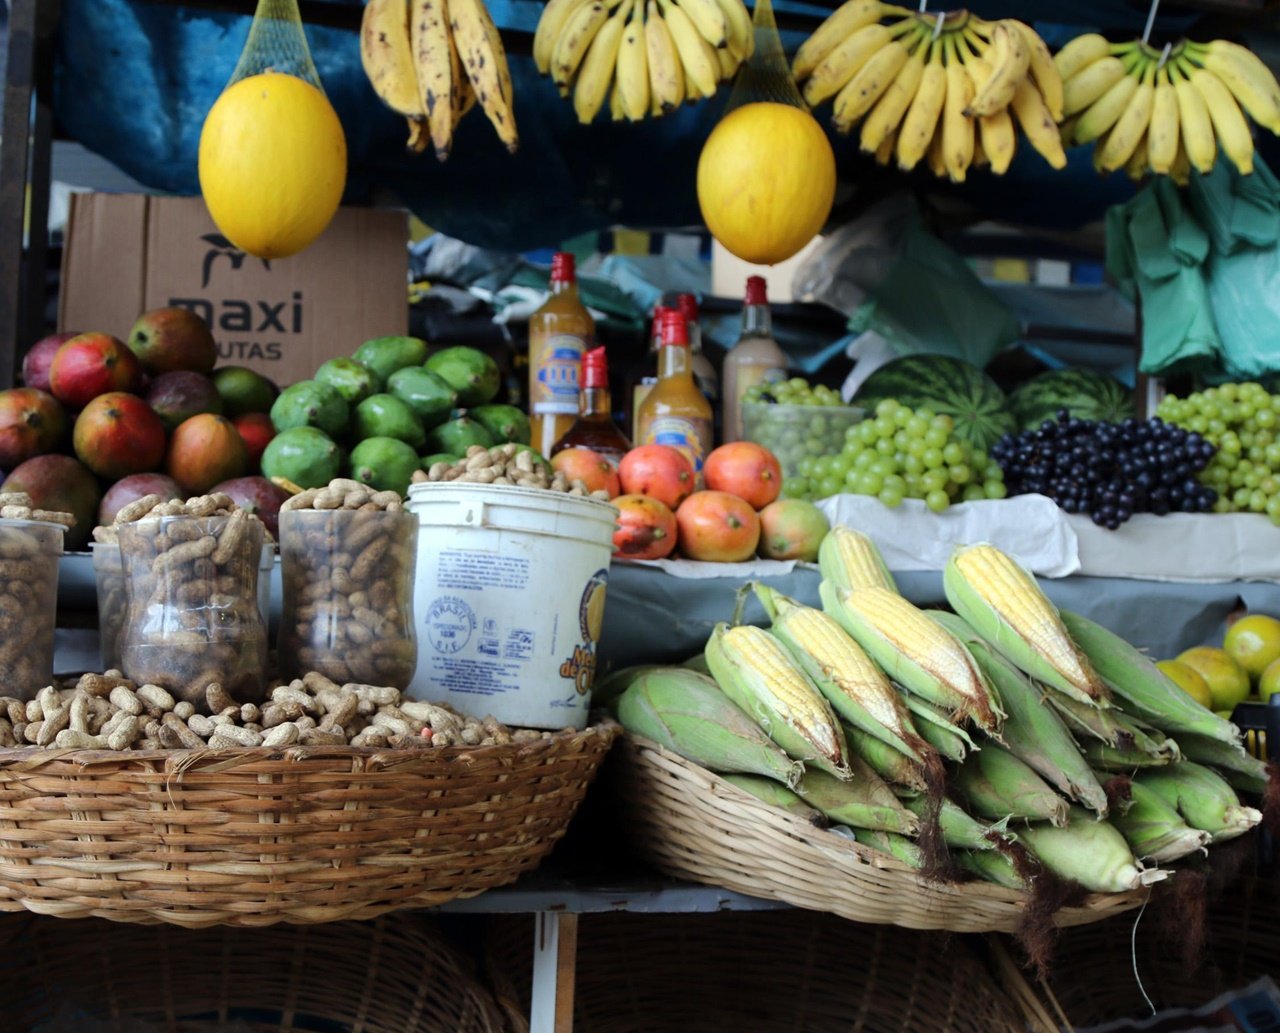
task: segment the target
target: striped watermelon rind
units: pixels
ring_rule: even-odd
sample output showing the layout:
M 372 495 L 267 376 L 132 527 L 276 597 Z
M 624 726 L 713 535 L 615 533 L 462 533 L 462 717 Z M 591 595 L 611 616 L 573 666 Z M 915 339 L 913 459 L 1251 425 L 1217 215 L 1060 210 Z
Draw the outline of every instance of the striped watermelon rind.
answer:
M 1065 409 L 1071 416 L 1086 420 L 1117 422 L 1135 415 L 1133 393 L 1113 377 L 1088 369 L 1060 369 L 1042 373 L 1013 391 L 1009 397 L 1009 407 L 1020 429 L 1036 429 L 1045 421 L 1056 419 L 1059 411 Z
M 914 409 L 925 408 L 951 416 L 954 422 L 954 433 L 976 448 L 987 450 L 1004 434 L 1015 430 L 1015 422 L 1008 408 L 1006 395 L 990 377 L 973 364 L 949 356 L 933 355 L 911 355 L 892 360 L 872 373 L 856 392 L 853 403 L 869 410 L 883 399 L 891 398 Z

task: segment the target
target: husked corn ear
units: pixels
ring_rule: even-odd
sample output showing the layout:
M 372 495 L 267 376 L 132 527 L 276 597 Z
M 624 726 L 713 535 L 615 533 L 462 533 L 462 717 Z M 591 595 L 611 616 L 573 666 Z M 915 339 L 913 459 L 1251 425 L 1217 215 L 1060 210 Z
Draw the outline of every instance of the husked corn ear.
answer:
M 945 759 L 958 762 L 963 761 L 970 751 L 979 749 L 967 732 L 936 707 L 914 694 L 908 693 L 903 697 L 913 717 L 914 725 L 926 741 Z
M 722 623 L 715 628 L 706 646 L 706 658 L 717 683 L 728 697 L 794 759 L 816 766 L 840 779 L 851 778 L 845 737 L 829 704 L 776 638 L 759 628 L 747 625 L 732 627 Z
M 1065 823 L 1068 806 L 1030 767 L 995 743 L 987 743 L 981 750 L 971 755 L 953 776 L 953 784 L 958 794 L 966 800 L 973 814 L 990 819 L 1047 820 L 1059 825 Z
M 1122 813 L 1112 814 L 1111 822 L 1127 841 L 1136 857 L 1158 863 L 1171 862 L 1196 851 L 1203 851 L 1211 840 L 1209 833 L 1191 828 L 1184 822 L 1178 811 L 1148 787 L 1136 781 L 1130 784 L 1130 799 L 1128 808 Z
M 1016 890 L 1024 890 L 1028 888 L 1026 880 L 1020 875 L 1011 859 L 1004 852 L 991 850 L 983 851 L 957 850 L 952 854 L 962 868 L 979 878 L 1005 888 Z
M 1236 746 L 1240 741 L 1240 728 L 1201 705 L 1166 676 L 1149 657 L 1119 636 L 1099 624 L 1064 609 L 1060 614 L 1064 626 L 1098 673 L 1120 699 L 1126 711 L 1175 736 L 1194 734 Z
M 1007 821 L 1002 820 L 992 824 L 979 821 L 951 798 L 943 798 L 938 816 L 939 826 L 945 843 L 950 847 L 974 850 L 996 850 L 1003 842 L 1015 840 L 1015 836 L 1007 831 Z M 902 805 L 918 817 L 925 817 L 929 804 L 925 798 L 917 794 L 904 793 L 899 795 Z
M 899 591 L 878 548 L 867 535 L 846 526 L 838 525 L 830 530 L 820 544 L 818 562 L 822 577 L 839 587 L 849 589 L 876 585 L 893 592 Z
M 956 549 L 944 570 L 944 591 L 953 609 L 1002 654 L 1033 677 L 1088 705 L 1109 706 L 1110 694 L 1107 687 L 1069 635 L 1058 613 L 1031 575 L 1004 552 L 986 543 Z
M 1247 752 L 1243 747 L 1226 743 L 1219 739 L 1190 734 L 1178 734 L 1177 742 L 1186 759 L 1200 764 L 1215 767 L 1234 789 L 1260 796 L 1268 789 L 1268 768 L 1265 762 Z
M 1177 810 L 1187 824 L 1193 828 L 1209 833 L 1215 843 L 1238 837 L 1262 821 L 1262 813 L 1251 807 L 1243 806 L 1226 780 L 1210 769 L 1193 762 L 1183 761 L 1164 768 L 1141 772 L 1133 781 L 1148 788 Z
M 737 774 L 724 774 L 722 779 L 766 804 L 786 811 L 819 827 L 826 827 L 828 822 L 824 815 L 804 802 L 804 800 L 791 789 L 781 783 L 769 778 L 757 775 Z
M 900 751 L 920 766 L 924 765 L 934 752 L 916 731 L 901 697 L 880 669 L 832 617 L 820 610 L 806 606 L 760 583 L 752 586 L 772 622 L 771 631 L 786 647 L 837 713 L 846 721 Z
M 1153 884 L 1168 877 L 1169 872 L 1161 869 L 1143 869 L 1139 867 L 1125 839 L 1108 820 L 1099 820 L 1083 808 L 1071 807 L 1065 827 L 1059 827 L 1046 823 L 1033 824 L 1019 830 L 1019 839 L 1047 869 L 1062 878 L 1076 882 L 1088 891 L 1101 893 L 1122 892 Z
M 866 765 L 853 758 L 854 776 L 850 781 L 840 781 L 820 770 L 808 770 L 797 785 L 796 792 L 809 804 L 819 810 L 834 822 L 847 826 L 912 835 L 919 829 L 918 817 L 902 805 L 889 787 Z
M 745 773 L 766 776 L 791 785 L 799 780 L 804 766 L 790 758 L 718 688 L 709 677 L 679 667 L 657 668 L 638 677 L 617 699 L 615 709 L 619 723 L 629 732 L 643 736 L 689 760 L 718 773 Z
M 848 591 L 825 581 L 819 586 L 824 608 L 893 679 L 909 691 L 992 732 L 997 733 L 1004 715 L 989 684 L 964 644 L 900 595 L 876 585 Z

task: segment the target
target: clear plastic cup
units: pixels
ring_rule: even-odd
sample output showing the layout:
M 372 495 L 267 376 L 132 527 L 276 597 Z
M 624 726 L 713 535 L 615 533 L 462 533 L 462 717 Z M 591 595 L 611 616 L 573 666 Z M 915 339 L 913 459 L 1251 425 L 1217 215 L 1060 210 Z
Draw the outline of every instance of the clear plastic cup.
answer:
M 64 527 L 44 521 L 0 519 L 0 681 L 7 693 L 22 699 L 33 699 L 38 691 L 52 681 L 55 641 L 59 560 L 63 552 Z

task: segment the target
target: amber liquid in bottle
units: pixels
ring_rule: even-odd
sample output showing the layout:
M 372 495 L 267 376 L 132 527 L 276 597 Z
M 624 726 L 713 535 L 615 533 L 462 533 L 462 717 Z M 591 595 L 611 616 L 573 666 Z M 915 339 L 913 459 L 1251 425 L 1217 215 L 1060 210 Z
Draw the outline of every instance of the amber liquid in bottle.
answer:
M 688 457 L 696 472 L 700 473 L 704 460 L 713 448 L 713 413 L 710 405 L 694 381 L 685 316 L 676 309 L 662 313 L 662 342 L 658 382 L 644 399 L 639 414 L 642 444 L 670 444 Z
M 531 318 L 529 326 L 529 408 L 531 424 L 531 444 L 541 455 L 548 456 L 556 443 L 573 425 L 578 416 L 582 357 L 594 334 L 594 321 L 578 296 L 574 260 L 571 254 L 557 252 L 553 258 L 550 286 L 551 296 Z
M 788 361 L 787 356 L 774 339 L 771 330 L 771 317 L 767 296 L 766 282 L 762 277 L 753 276 L 748 279 L 742 318 L 742 332 L 739 340 L 726 356 L 723 365 L 723 437 L 726 442 L 742 440 L 744 433 L 742 410 L 743 396 L 751 386 L 762 382 L 785 379 Z
M 553 446 L 552 455 L 569 448 L 580 447 L 590 449 L 617 464 L 631 447 L 631 442 L 613 422 L 607 363 L 604 347 L 599 347 L 586 352 L 583 358 L 583 382 L 579 416 L 567 433 Z

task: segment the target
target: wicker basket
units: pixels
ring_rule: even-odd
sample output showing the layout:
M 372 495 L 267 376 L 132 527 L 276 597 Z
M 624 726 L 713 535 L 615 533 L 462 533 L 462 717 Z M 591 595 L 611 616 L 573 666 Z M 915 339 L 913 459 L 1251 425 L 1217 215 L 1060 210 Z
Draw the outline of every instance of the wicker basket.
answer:
M 944 884 L 926 882 L 912 869 L 888 855 L 865 848 L 761 802 L 700 767 L 641 737 L 623 736 L 616 787 L 627 810 L 632 838 L 645 859 L 669 875 L 837 915 L 858 922 L 963 932 L 1017 931 L 1026 894 L 979 882 Z M 1088 896 L 1080 906 L 1061 909 L 1054 918 L 1058 925 L 1068 926 L 1095 922 L 1140 905 L 1147 894 L 1138 892 Z
M 509 1028 L 489 989 L 475 977 L 470 959 L 448 943 L 426 917 L 417 915 L 310 927 L 279 926 L 268 930 L 185 930 L 159 926 L 139 930 L 101 921 L 65 923 L 25 916 L 4 916 L 0 926 L 19 925 L 21 950 L 6 951 L 0 966 L 0 994 L 5 1002 L 2 1028 L 13 1033 L 27 1033 L 60 1017 L 67 1021 L 53 1028 L 181 1033 L 229 1028 L 270 1033 L 355 1029 L 368 1033 L 504 1033 Z
M 585 915 L 579 920 L 574 1033 L 891 1033 L 1025 1033 L 1024 1017 L 966 940 L 881 926 L 860 926 L 826 915 L 792 911 L 679 915 Z M 532 921 L 505 916 L 492 922 L 487 955 L 492 986 L 514 1029 L 527 1031 Z
M 539 862 L 562 836 L 619 729 L 608 722 L 520 745 L 395 751 L 342 747 L 117 753 L 28 749 L 0 751 L 0 908 L 67 917 L 94 916 L 129 922 L 166 921 L 194 928 L 219 923 L 250 926 L 370 917 L 397 908 L 435 905 L 511 882 Z

